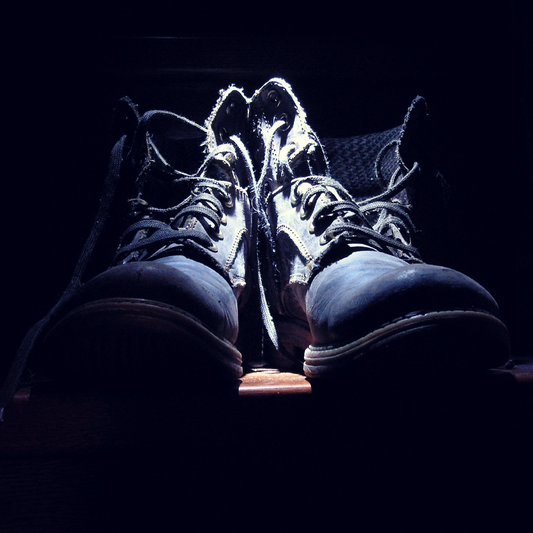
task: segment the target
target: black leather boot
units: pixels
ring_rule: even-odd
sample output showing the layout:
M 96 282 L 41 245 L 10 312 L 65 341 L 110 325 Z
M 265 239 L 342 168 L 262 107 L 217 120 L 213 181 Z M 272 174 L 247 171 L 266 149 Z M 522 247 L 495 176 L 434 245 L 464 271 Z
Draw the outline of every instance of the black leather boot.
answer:
M 407 225 L 388 211 L 381 216 L 380 205 L 368 201 L 366 210 L 376 216 L 371 219 L 342 185 L 330 176 L 326 156 L 318 138 L 308 125 L 305 112 L 288 84 L 283 79 L 272 79 L 254 94 L 251 103 L 251 118 L 253 122 L 252 153 L 262 168 L 257 184 L 265 230 L 262 274 L 276 329 L 273 358 L 277 365 L 303 370 L 309 378 L 339 377 L 367 369 L 388 369 L 431 372 L 476 371 L 504 364 L 509 356 L 508 330 L 499 318 L 498 306 L 490 294 L 472 279 L 454 270 L 420 262 L 418 251 L 409 238 Z
M 39 370 L 50 378 L 73 382 L 141 382 L 226 381 L 238 378 L 243 372 L 241 352 L 235 347 L 239 332 L 239 314 L 249 298 L 252 239 L 252 215 L 249 193 L 253 173 L 245 142 L 248 102 L 239 89 L 231 87 L 222 93 L 204 127 L 167 111 L 151 111 L 138 118 L 131 144 L 120 165 L 120 181 L 131 183 L 126 204 L 121 213 L 124 230 L 111 267 L 83 283 L 55 308 L 46 328 L 39 356 L 35 358 Z

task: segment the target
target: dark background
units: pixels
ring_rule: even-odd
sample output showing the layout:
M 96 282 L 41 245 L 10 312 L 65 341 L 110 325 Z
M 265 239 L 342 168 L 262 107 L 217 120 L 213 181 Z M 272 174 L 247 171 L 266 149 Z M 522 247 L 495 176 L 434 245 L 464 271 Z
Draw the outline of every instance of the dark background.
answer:
M 443 243 L 443 264 L 465 272 L 484 285 L 496 298 L 511 332 L 516 353 L 531 352 L 531 231 L 530 227 L 532 182 L 530 8 L 520 1 L 497 1 L 488 3 L 400 4 L 369 7 L 354 4 L 353 9 L 330 3 L 313 8 L 278 6 L 200 8 L 162 10 L 152 6 L 122 6 L 100 10 L 83 6 L 74 11 L 29 11 L 7 19 L 13 26 L 6 35 L 3 109 L 4 123 L 4 254 L 3 269 L 8 315 L 4 363 L 12 356 L 26 329 L 46 312 L 63 291 L 92 222 L 113 142 L 111 119 L 116 99 L 127 94 L 144 111 L 156 108 L 171 110 L 203 124 L 221 89 L 234 82 L 249 95 L 272 76 L 284 76 L 292 85 L 319 136 L 349 136 L 385 130 L 400 125 L 411 101 L 417 94 L 426 97 L 432 121 L 438 163 L 452 190 L 450 225 Z
M 495 295 L 511 333 L 515 357 L 531 354 L 531 303 L 532 93 L 531 16 L 526 2 L 497 0 L 489 2 L 338 4 L 296 5 L 285 3 L 200 5 L 108 4 L 104 10 L 88 4 L 34 8 L 23 6 L 14 16 L 4 7 L 2 126 L 3 258 L 4 340 L 1 362 L 5 370 L 27 329 L 56 302 L 68 281 L 94 217 L 114 137 L 111 126 L 112 110 L 119 96 L 129 95 L 143 111 L 159 107 L 203 123 L 222 89 L 234 82 L 250 94 L 274 75 L 285 77 L 292 85 L 319 136 L 349 136 L 385 130 L 400 125 L 411 101 L 417 94 L 426 97 L 433 125 L 438 163 L 451 188 L 450 224 L 442 245 L 443 263 L 469 274 Z M 520 511 L 529 512 L 531 438 L 527 435 L 531 394 L 509 398 L 505 380 L 459 392 L 454 388 L 437 392 L 437 403 L 417 396 L 413 417 L 403 412 L 414 405 L 391 399 L 380 387 L 359 401 L 328 403 L 316 396 L 238 403 L 228 410 L 223 402 L 189 399 L 172 407 L 139 399 L 116 422 L 138 447 L 137 453 L 85 454 L 72 451 L 5 462 L 14 474 L 6 502 L 15 501 L 22 516 L 31 513 L 28 495 L 39 498 L 34 508 L 61 523 L 82 508 L 78 522 L 96 530 L 134 528 L 140 515 L 147 524 L 168 518 L 178 527 L 183 516 L 216 523 L 223 512 L 255 531 L 266 520 L 277 530 L 285 525 L 281 510 L 294 510 L 294 529 L 322 517 L 333 532 L 360 523 L 365 510 L 374 524 L 387 520 L 396 526 L 403 513 L 433 532 L 445 521 L 451 530 L 461 530 L 466 511 L 476 531 L 482 520 L 503 516 L 502 532 Z M 51 408 L 32 437 L 37 441 L 57 428 L 79 435 L 77 404 L 58 407 L 73 416 L 64 428 L 65 414 Z M 94 430 L 97 424 L 88 411 L 81 414 Z M 114 522 L 104 517 L 111 508 Z

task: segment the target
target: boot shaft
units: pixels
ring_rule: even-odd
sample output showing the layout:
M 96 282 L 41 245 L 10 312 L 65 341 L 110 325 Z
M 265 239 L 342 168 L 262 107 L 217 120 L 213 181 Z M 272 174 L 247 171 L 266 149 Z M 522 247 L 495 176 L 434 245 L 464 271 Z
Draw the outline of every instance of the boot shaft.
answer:
M 124 230 L 113 263 L 115 265 L 136 261 L 150 261 L 174 255 L 183 255 L 211 267 L 226 279 L 239 297 L 249 280 L 248 266 L 252 239 L 252 212 L 250 202 L 253 178 L 251 162 L 241 135 L 245 134 L 242 124 L 247 114 L 247 102 L 240 90 L 231 87 L 223 91 L 204 127 L 172 113 L 164 111 L 152 111 L 142 116 L 137 126 L 131 149 L 124 163 L 124 170 L 133 184 L 125 212 Z

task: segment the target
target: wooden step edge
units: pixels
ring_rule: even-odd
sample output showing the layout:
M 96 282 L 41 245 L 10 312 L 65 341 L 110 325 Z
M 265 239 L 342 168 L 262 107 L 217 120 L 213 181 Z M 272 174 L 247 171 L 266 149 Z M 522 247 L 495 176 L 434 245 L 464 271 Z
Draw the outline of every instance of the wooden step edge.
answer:
M 274 369 L 260 369 L 248 372 L 241 378 L 241 382 L 238 389 L 239 396 L 243 397 L 252 396 L 294 395 L 305 394 L 310 394 L 312 391 L 311 385 L 304 375 L 289 372 L 285 372 Z

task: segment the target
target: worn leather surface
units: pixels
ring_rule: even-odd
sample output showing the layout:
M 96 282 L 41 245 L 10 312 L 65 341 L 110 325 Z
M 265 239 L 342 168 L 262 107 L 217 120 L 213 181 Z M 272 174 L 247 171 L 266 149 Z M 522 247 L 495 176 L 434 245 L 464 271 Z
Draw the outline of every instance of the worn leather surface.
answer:
M 424 264 L 410 265 L 395 257 L 378 252 L 359 251 L 327 267 L 315 277 L 307 293 L 306 308 L 311 330 L 315 344 L 327 344 L 351 340 L 364 335 L 390 322 L 411 314 L 452 310 L 479 310 L 495 316 L 499 316 L 499 309 L 493 297 L 479 284 L 467 276 L 449 268 Z
M 86 283 L 58 312 L 62 317 L 71 310 L 85 303 L 112 298 L 144 299 L 168 304 L 191 314 L 217 334 L 231 342 L 235 342 L 238 332 L 238 307 L 235 295 L 228 282 L 211 268 L 183 256 L 170 256 L 155 261 L 130 263 L 111 268 Z

